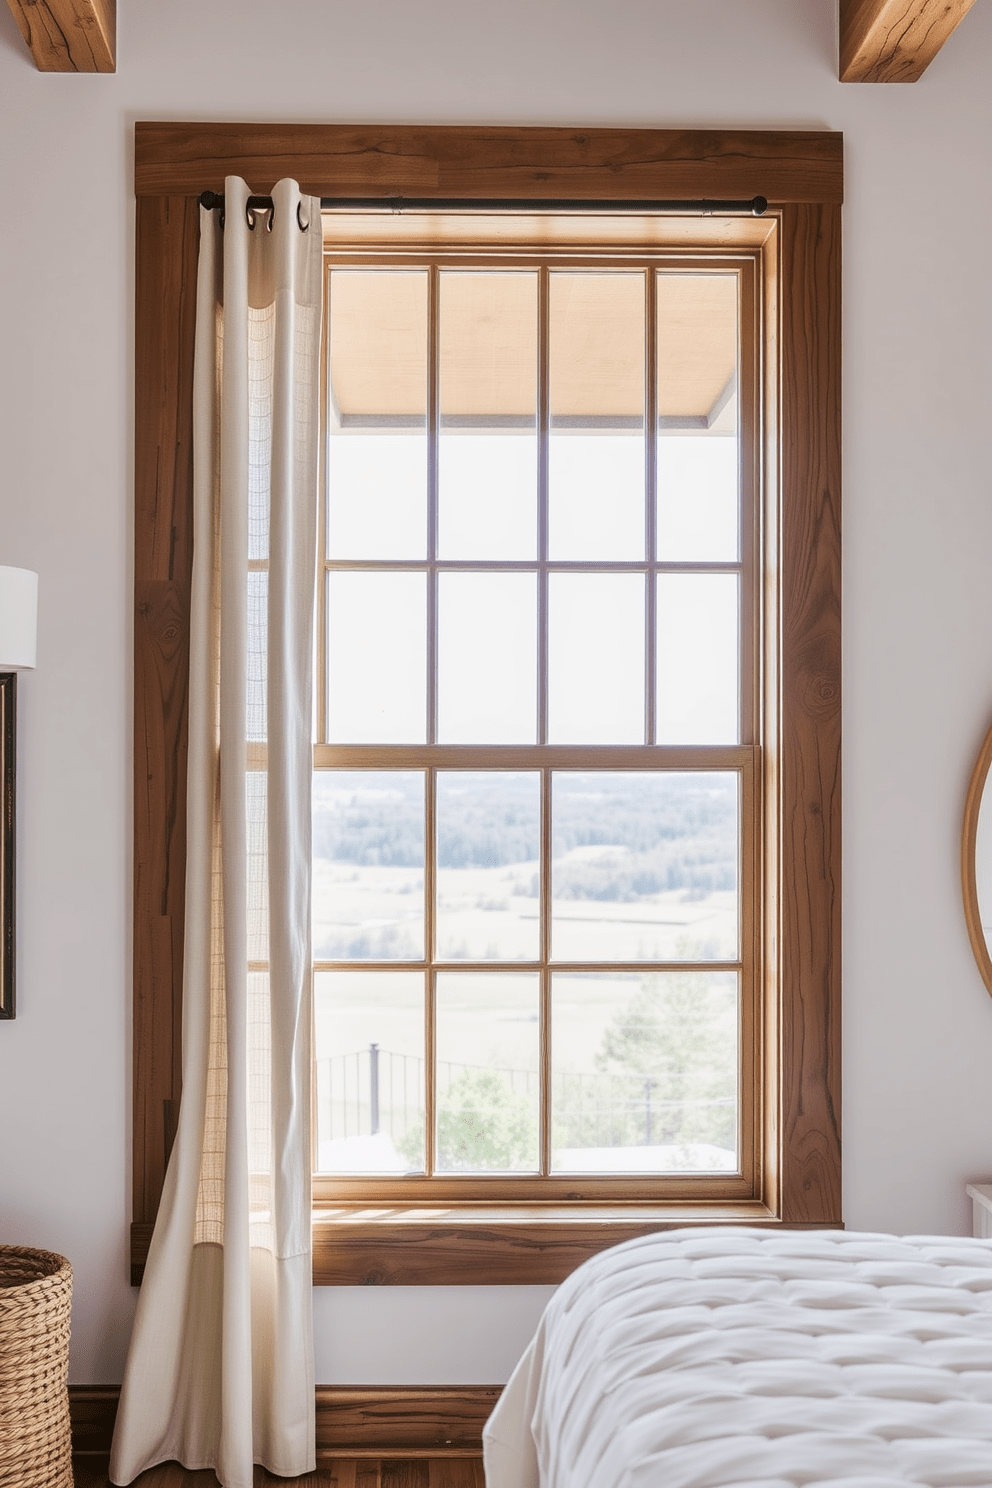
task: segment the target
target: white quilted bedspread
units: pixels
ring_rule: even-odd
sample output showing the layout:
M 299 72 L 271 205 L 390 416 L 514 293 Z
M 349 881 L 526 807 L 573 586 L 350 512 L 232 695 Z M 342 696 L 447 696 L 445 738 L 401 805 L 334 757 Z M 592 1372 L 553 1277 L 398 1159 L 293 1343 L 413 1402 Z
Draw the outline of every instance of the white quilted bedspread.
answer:
M 557 1291 L 485 1430 L 486 1488 L 867 1488 L 923 1483 L 938 1488 L 992 1488 L 992 1241 L 829 1232 L 775 1232 L 739 1228 L 667 1231 L 605 1251 L 575 1272 Z

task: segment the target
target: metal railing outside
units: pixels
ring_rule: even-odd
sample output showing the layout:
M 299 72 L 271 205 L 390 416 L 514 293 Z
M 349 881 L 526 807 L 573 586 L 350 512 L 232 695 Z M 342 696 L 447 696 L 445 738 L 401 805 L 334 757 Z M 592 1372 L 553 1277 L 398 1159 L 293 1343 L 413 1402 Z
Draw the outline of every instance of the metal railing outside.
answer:
M 600 1072 L 562 1072 L 554 1078 L 552 1104 L 556 1147 L 602 1147 L 658 1144 L 682 1140 L 736 1143 L 736 1109 L 735 1072 L 703 1070 L 676 1073 L 668 1077 Z M 317 1142 L 388 1132 L 398 1145 L 412 1129 L 422 1130 L 425 1105 L 425 1066 L 423 1058 L 396 1053 L 372 1042 L 366 1049 L 317 1060 Z M 463 1075 L 495 1076 L 510 1097 L 522 1097 L 537 1115 L 538 1072 L 476 1065 L 452 1061 L 438 1061 L 438 1103 L 443 1110 L 447 1093 Z

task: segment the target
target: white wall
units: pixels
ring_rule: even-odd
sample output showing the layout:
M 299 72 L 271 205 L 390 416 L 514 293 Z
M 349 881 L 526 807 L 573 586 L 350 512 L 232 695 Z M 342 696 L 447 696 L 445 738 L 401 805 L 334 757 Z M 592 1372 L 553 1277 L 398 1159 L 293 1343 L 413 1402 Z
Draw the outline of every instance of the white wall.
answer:
M 992 4 L 978 4 L 917 86 L 842 86 L 836 81 L 834 0 L 506 0 L 485 7 L 462 0 L 120 0 L 119 72 L 111 78 L 37 74 L 6 7 L 0 4 L 0 513 L 0 562 L 37 568 L 41 577 L 39 664 L 20 684 L 18 1020 L 0 1027 L 0 1240 L 64 1249 L 76 1266 L 72 1378 L 91 1383 L 119 1380 L 133 1300 L 127 1283 L 130 894 L 130 486 L 133 207 L 130 180 L 132 121 L 141 118 L 832 128 L 845 131 L 847 157 L 845 236 L 845 1194 L 849 1227 L 963 1233 L 969 1224 L 962 1183 L 992 1176 L 992 1005 L 972 961 L 959 900 L 957 857 L 961 810 L 970 767 L 992 713 L 992 357 L 992 187 L 988 174 L 992 126 Z M 322 1290 L 317 1294 L 318 1378 L 326 1382 L 495 1382 L 504 1379 L 535 1321 L 548 1289 Z

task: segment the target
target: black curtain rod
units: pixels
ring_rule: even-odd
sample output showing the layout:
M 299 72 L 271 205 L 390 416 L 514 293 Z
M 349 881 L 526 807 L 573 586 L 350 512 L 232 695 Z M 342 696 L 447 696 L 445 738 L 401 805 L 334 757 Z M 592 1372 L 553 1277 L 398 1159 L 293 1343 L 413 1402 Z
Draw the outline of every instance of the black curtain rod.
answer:
M 325 210 L 373 211 L 386 213 L 417 212 L 531 213 L 536 212 L 561 212 L 585 214 L 618 213 L 655 213 L 701 215 L 763 215 L 768 205 L 767 198 L 759 196 L 744 200 L 627 200 L 536 199 L 518 198 L 416 198 L 393 196 L 389 197 L 321 197 L 321 208 Z M 272 209 L 272 196 L 252 195 L 247 199 L 246 208 L 250 222 L 252 211 Z M 200 197 L 200 204 L 210 210 L 224 207 L 224 195 L 205 190 Z

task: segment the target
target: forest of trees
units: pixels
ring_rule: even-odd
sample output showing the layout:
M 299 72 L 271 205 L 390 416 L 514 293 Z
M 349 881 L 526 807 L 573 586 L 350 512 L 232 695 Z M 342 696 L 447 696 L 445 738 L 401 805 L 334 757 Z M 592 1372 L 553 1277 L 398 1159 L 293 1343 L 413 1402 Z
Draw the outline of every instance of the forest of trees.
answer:
M 676 772 L 647 776 L 640 772 L 627 776 L 557 775 L 553 792 L 553 846 L 556 859 L 579 847 L 622 846 L 627 850 L 620 862 L 612 855 L 560 864 L 555 873 L 555 898 L 634 901 L 639 896 L 680 889 L 704 893 L 733 888 L 737 882 L 736 796 L 731 777 Z M 315 785 L 313 856 L 353 866 L 424 867 L 423 776 L 412 773 L 386 776 L 377 790 L 375 776 L 319 775 Z M 438 866 L 493 868 L 536 861 L 539 849 L 539 816 L 535 776 L 521 774 L 442 776 L 438 793 Z M 538 895 L 537 874 L 523 881 L 520 892 Z

